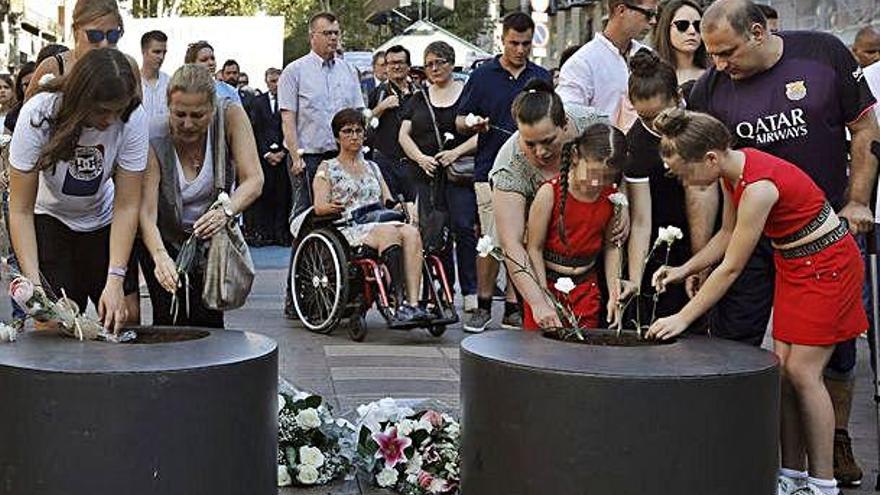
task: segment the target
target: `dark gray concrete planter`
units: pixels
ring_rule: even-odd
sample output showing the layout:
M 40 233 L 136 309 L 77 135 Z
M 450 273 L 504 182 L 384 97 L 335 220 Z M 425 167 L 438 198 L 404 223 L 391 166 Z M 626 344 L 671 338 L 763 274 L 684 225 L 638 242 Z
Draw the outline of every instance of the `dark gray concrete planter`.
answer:
M 668 345 L 644 347 L 616 347 L 579 344 L 548 339 L 536 332 L 504 331 L 470 337 L 461 344 L 462 456 L 462 495 L 649 495 L 653 494 L 772 495 L 776 493 L 779 393 L 778 361 L 772 353 L 720 339 L 689 337 Z
M 76 341 L 48 332 L 27 332 L 15 343 L 0 346 L 0 494 L 21 495 L 265 495 L 276 494 L 277 416 L 277 347 L 272 339 L 252 333 L 204 329 L 138 329 L 143 341 L 160 341 L 155 343 L 115 344 Z

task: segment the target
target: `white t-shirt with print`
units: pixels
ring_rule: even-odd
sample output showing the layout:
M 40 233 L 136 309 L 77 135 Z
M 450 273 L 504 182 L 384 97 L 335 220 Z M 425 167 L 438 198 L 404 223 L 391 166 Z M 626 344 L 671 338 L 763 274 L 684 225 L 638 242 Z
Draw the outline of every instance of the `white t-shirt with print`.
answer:
M 79 232 L 90 232 L 110 225 L 113 215 L 114 185 L 112 178 L 115 165 L 132 172 L 142 172 L 146 169 L 148 144 L 148 118 L 140 105 L 129 117 L 127 122 L 117 121 L 104 130 L 84 128 L 79 139 L 71 162 L 58 162 L 55 167 L 41 171 L 34 213 L 49 215 L 59 220 L 72 230 Z M 44 118 L 55 113 L 61 97 L 60 93 L 40 93 L 25 103 L 18 119 L 10 148 L 9 162 L 17 171 L 28 172 L 34 168 L 43 149 L 51 138 L 49 126 Z

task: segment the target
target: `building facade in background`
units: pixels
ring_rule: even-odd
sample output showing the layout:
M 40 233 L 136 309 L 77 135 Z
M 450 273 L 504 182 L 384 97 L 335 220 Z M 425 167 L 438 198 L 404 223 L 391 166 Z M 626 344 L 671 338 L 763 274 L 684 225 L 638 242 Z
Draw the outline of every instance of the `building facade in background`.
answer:
M 52 43 L 65 43 L 69 36 L 69 26 L 74 0 L 0 0 L 0 72 L 8 72 L 26 62 L 35 60 L 37 53 L 46 45 Z

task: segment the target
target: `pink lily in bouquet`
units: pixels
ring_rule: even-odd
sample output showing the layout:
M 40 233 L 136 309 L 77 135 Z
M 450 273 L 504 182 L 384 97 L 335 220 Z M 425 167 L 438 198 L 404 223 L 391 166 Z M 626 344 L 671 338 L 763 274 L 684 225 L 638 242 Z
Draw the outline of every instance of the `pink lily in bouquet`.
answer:
M 397 427 L 390 427 L 384 432 L 377 432 L 372 435 L 373 440 L 378 444 L 379 448 L 374 457 L 378 459 L 384 459 L 386 468 L 394 468 L 397 464 L 408 460 L 405 454 L 404 450 L 412 444 L 412 440 L 404 436 L 398 436 Z

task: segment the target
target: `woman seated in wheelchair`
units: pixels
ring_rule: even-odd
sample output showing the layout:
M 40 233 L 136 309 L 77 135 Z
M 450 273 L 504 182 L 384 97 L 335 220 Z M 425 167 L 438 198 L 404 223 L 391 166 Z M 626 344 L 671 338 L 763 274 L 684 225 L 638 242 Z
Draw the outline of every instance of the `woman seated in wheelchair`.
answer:
M 316 215 L 342 215 L 347 222 L 339 229 L 351 247 L 367 246 L 378 251 L 391 276 L 393 284 L 405 283 L 405 300 L 400 302 L 394 318 L 399 322 L 406 322 L 429 319 L 429 315 L 419 304 L 423 258 L 423 249 L 420 234 L 417 228 L 399 220 L 384 220 L 383 216 L 405 218 L 402 214 L 384 215 L 383 205 L 393 199 L 377 165 L 362 156 L 365 133 L 364 115 L 356 109 L 343 109 L 335 115 L 331 123 L 333 133 L 339 148 L 339 154 L 336 158 L 322 162 L 319 166 L 313 181 L 314 210 Z

